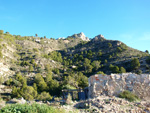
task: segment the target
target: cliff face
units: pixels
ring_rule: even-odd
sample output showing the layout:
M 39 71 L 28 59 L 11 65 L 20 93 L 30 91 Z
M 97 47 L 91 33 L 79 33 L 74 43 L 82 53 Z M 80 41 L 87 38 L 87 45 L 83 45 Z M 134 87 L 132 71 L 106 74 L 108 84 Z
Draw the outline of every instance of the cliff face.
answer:
M 95 75 L 90 77 L 89 80 L 89 97 L 94 98 L 92 97 L 96 97 L 100 95 L 112 96 L 116 96 L 121 92 L 125 90 L 128 90 L 132 92 L 141 98 L 141 99 L 150 100 L 150 75 L 146 74 L 136 75 L 138 74 L 127 73 L 123 73 L 125 74 L 120 74 L 102 75 Z

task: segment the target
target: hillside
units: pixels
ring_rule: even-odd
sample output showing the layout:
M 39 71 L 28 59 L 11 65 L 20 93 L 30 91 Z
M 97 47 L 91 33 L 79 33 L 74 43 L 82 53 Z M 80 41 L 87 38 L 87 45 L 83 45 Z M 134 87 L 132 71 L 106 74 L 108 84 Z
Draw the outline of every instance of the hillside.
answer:
M 43 94 L 46 93 L 49 97 L 55 95 L 59 96 L 63 88 L 68 89 L 79 88 L 83 88 L 88 86 L 88 82 L 87 77 L 92 75 L 96 73 L 101 73 L 105 74 L 116 73 L 132 72 L 139 73 L 150 73 L 149 62 L 149 54 L 129 47 L 122 42 L 114 40 L 109 40 L 105 39 L 103 35 L 99 35 L 90 40 L 83 33 L 75 34 L 64 39 L 62 38 L 56 39 L 43 37 L 33 36 L 26 36 L 12 35 L 8 33 L 4 33 L 1 29 L 0 38 L 0 68 L 1 84 L 8 86 L 8 88 L 12 89 L 11 97 L 23 97 L 27 100 L 37 99 L 35 98 L 41 99 Z M 1 93 L 2 97 L 8 99 L 8 95 L 6 96 L 2 90 Z
M 72 48 L 68 48 L 67 51 L 60 51 L 62 54 L 63 58 L 71 61 L 73 66 L 74 65 L 76 66 L 76 70 L 84 72 L 87 69 L 92 71 L 87 72 L 86 74 L 90 75 L 99 71 L 102 71 L 107 74 L 114 73 L 120 73 L 116 71 L 118 70 L 111 69 L 110 66 L 119 66 L 115 68 L 123 67 L 127 72 L 138 72 L 149 73 L 149 69 L 147 69 L 149 66 L 145 61 L 149 55 L 148 53 L 137 50 L 130 47 L 129 47 L 122 42 L 115 40 L 109 40 L 105 39 L 102 35 L 99 35 L 95 37 L 90 41 L 81 43 Z M 140 66 L 135 69 L 132 69 L 131 62 L 134 58 L 138 59 L 140 64 Z M 90 64 L 88 65 L 85 64 Z

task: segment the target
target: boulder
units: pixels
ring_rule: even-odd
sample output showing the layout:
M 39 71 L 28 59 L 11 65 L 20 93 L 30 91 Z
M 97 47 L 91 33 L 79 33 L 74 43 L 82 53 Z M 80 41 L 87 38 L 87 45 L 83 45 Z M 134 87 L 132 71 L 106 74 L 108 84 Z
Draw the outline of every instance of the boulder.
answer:
M 92 98 L 102 95 L 111 96 L 118 96 L 119 93 L 125 90 L 128 90 L 140 97 L 142 99 L 146 100 L 150 100 L 150 75 L 148 74 L 143 74 L 139 75 L 131 73 L 124 73 L 122 74 L 115 74 L 107 75 L 97 74 L 90 77 L 89 76 L 88 82 L 89 80 L 89 97 Z

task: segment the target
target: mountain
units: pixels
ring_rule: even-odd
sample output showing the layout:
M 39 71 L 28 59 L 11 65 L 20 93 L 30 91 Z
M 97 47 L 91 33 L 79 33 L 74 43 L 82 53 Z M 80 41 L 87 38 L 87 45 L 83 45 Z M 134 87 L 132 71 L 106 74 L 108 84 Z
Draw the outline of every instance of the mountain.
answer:
M 6 85 L 13 90 L 11 94 L 12 97 L 17 97 L 20 95 L 28 100 L 38 97 L 41 93 L 45 91 L 52 95 L 58 95 L 61 93 L 61 89 L 66 88 L 83 88 L 88 86 L 88 77 L 94 74 L 99 73 L 105 74 L 116 73 L 134 72 L 135 73 L 149 73 L 150 71 L 149 65 L 150 63 L 149 53 L 140 51 L 127 46 L 127 45 L 120 41 L 114 40 L 109 40 L 105 39 L 103 35 L 97 35 L 91 40 L 82 33 L 74 34 L 64 39 L 61 38 L 57 40 L 53 38 L 49 39 L 45 37 L 12 35 L 8 33 L 3 33 L 1 29 L 0 36 L 0 83 Z M 25 95 L 27 90 L 27 89 L 37 93 L 36 97 L 31 93 L 30 96 Z M 7 92 L 0 92 L 2 94 Z

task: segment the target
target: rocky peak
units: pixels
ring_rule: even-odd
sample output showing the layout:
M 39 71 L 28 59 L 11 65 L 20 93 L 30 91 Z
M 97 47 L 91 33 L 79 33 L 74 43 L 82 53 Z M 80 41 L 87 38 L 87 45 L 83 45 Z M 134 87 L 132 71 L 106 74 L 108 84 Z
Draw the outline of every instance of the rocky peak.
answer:
M 101 34 L 96 36 L 91 40 L 94 41 L 101 41 L 106 40 L 103 35 L 102 36 Z
M 81 33 L 75 34 L 71 37 L 76 38 L 80 38 L 84 41 L 89 41 L 89 38 L 85 36 L 85 35 L 82 31 Z

